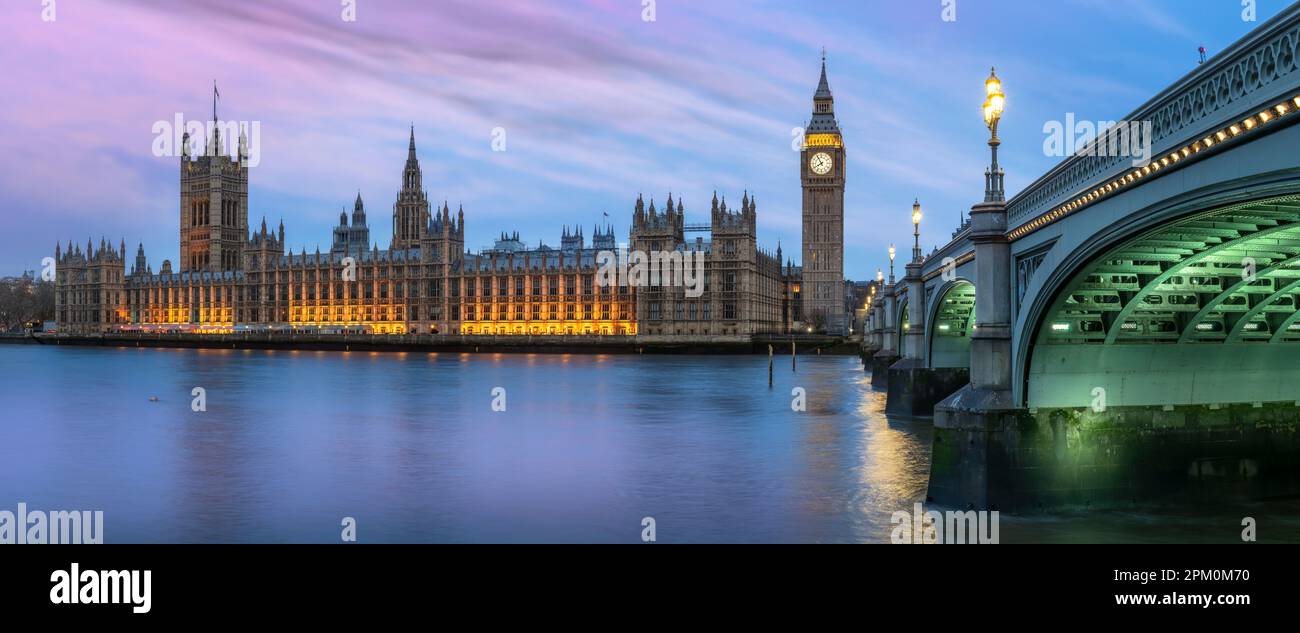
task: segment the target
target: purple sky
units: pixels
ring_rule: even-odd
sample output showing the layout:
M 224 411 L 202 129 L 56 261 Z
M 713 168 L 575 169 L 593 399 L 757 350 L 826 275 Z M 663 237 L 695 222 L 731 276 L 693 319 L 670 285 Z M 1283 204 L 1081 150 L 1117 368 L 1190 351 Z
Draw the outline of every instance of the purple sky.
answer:
M 220 84 L 222 118 L 260 122 L 261 163 L 251 171 L 250 224 L 284 219 L 291 247 L 326 248 L 339 213 L 361 190 L 376 242 L 387 245 L 392 202 L 399 186 L 409 124 L 414 124 L 429 196 L 465 206 L 468 248 L 480 249 L 502 230 L 518 230 L 526 241 L 557 244 L 562 224 L 593 226 L 607 211 L 620 236 L 626 235 L 636 194 L 684 196 L 689 221 L 704 221 L 713 190 L 737 201 L 746 188 L 758 199 L 760 242 L 798 259 L 800 190 L 791 133 L 810 113 L 821 47 L 828 48 L 831 84 L 848 149 L 846 275 L 858 279 L 872 278 L 890 241 L 908 245 L 912 197 L 919 196 L 927 212 L 922 238 L 926 250 L 947 240 L 961 213 L 981 197 L 986 132 L 979 119 L 982 81 L 995 63 L 1010 95 L 1002 131 L 1009 192 L 1015 192 L 1061 159 L 1044 155 L 1042 124 L 1074 113 L 1078 119 L 1118 119 L 1195 66 L 1197 45 L 1219 50 L 1258 25 L 1243 20 L 1240 0 L 958 0 L 956 22 L 941 20 L 943 0 L 859 0 L 843 2 L 657 0 L 655 22 L 643 21 L 641 0 L 440 0 L 434 1 L 356 0 L 356 22 L 344 22 L 340 0 L 232 1 L 56 0 L 54 22 L 42 22 L 42 0 L 6 0 L 0 10 L 0 209 L 0 276 L 37 268 L 58 242 L 125 238 L 131 250 L 142 241 L 154 267 L 177 254 L 177 159 L 152 155 L 155 122 L 210 118 L 212 81 Z M 492 152 L 492 130 L 506 130 L 507 152 Z M 1287 3 L 1259 0 L 1260 22 Z

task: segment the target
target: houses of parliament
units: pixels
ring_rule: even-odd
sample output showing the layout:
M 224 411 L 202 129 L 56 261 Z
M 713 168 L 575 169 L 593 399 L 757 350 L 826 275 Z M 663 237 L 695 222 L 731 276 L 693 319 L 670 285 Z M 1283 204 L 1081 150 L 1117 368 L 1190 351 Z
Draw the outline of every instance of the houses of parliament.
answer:
M 838 335 L 844 328 L 842 262 L 843 144 L 834 118 L 824 63 L 800 167 L 804 189 L 804 260 L 817 264 L 810 273 L 757 245 L 757 201 L 746 192 L 736 207 L 714 193 L 707 224 L 687 224 L 685 201 L 670 194 L 661 206 L 637 196 L 627 247 L 630 251 L 703 253 L 703 293 L 689 293 L 681 286 L 614 285 L 598 283 L 598 253 L 619 249 L 613 227 L 564 227 L 558 246 L 526 245 L 517 233 L 502 233 L 491 248 L 472 253 L 465 249 L 466 212 L 431 202 L 425 190 L 412 127 L 399 189 L 392 207 L 392 240 L 385 250 L 372 241 L 365 203 L 358 192 L 351 215 L 341 214 L 328 252 L 288 251 L 284 226 L 248 225 L 248 141 L 241 133 L 233 156 L 228 154 L 216 120 L 202 155 L 190 156 L 190 135 L 185 134 L 179 168 L 180 258 L 153 270 L 141 244 L 131 259 L 124 244 L 56 245 L 56 319 L 59 332 L 93 334 L 143 328 L 184 326 L 188 331 L 222 333 L 251 328 L 341 328 L 377 334 L 640 336 L 644 337 L 747 336 L 817 330 Z

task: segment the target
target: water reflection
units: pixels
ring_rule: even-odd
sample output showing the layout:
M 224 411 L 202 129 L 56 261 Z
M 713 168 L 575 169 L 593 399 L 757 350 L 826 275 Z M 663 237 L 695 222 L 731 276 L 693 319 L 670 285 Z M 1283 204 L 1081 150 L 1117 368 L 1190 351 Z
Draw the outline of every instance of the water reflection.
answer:
M 639 541 L 642 517 L 655 517 L 660 542 L 888 542 L 891 513 L 924 499 L 932 428 L 927 420 L 891 420 L 884 415 L 884 393 L 873 390 L 856 357 L 801 357 L 795 370 L 776 359 L 771 386 L 764 356 L 713 356 L 364 353 L 119 349 L 4 346 L 0 350 L 0 400 L 8 410 L 0 426 L 0 509 L 26 502 L 35 509 L 104 509 L 107 542 L 338 541 L 342 516 L 356 517 L 361 541 Z M 1050 518 L 1003 520 L 1003 540 L 1107 540 L 1141 532 L 1141 519 L 1104 522 L 1093 529 Z M 207 412 L 191 411 L 192 388 L 206 389 Z M 505 388 L 507 411 L 493 412 L 494 388 Z M 796 387 L 806 390 L 807 412 L 792 411 Z

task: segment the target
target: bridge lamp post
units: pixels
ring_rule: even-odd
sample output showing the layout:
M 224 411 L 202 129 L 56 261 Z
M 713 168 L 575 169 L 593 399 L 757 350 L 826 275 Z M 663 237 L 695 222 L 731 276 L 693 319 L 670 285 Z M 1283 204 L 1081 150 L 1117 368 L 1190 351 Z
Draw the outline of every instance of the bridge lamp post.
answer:
M 921 262 L 921 251 L 919 245 L 919 224 L 922 218 L 921 206 L 919 204 L 919 199 L 915 199 L 913 207 L 912 222 L 914 226 L 914 239 L 913 262 Z
M 890 263 L 890 273 L 889 277 L 891 286 L 894 282 L 895 276 L 894 263 L 896 254 L 896 250 L 895 245 L 891 244 L 888 250 L 888 254 Z
M 992 164 L 986 174 L 986 202 L 1003 201 L 1005 197 L 1003 186 L 1003 173 L 997 163 L 997 150 L 1000 143 L 997 134 L 997 127 L 1005 106 L 1005 96 L 1000 79 L 996 75 L 994 68 L 985 83 L 986 99 L 983 105 L 983 116 L 992 136 L 988 143 L 991 149 Z

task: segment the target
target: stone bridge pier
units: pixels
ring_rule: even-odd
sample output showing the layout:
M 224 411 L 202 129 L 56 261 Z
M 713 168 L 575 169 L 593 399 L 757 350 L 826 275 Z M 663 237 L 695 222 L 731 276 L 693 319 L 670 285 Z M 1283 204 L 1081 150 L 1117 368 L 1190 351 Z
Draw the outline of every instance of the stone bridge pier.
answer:
M 889 368 L 899 359 L 898 344 L 897 302 L 894 280 L 892 274 L 887 284 L 883 285 L 876 302 L 878 304 L 879 328 L 877 332 L 879 348 L 872 358 L 871 372 L 874 389 L 883 389 L 887 387 L 889 376 Z
M 906 264 L 904 282 L 908 297 L 906 320 L 902 334 L 902 357 L 888 368 L 887 381 L 888 398 L 886 410 L 888 414 L 907 417 L 929 416 L 939 402 L 969 382 L 969 371 L 963 367 L 934 367 L 927 361 L 926 351 L 929 334 L 927 319 L 930 309 L 927 305 L 923 276 L 923 266 L 919 248 L 916 248 L 912 262 Z

